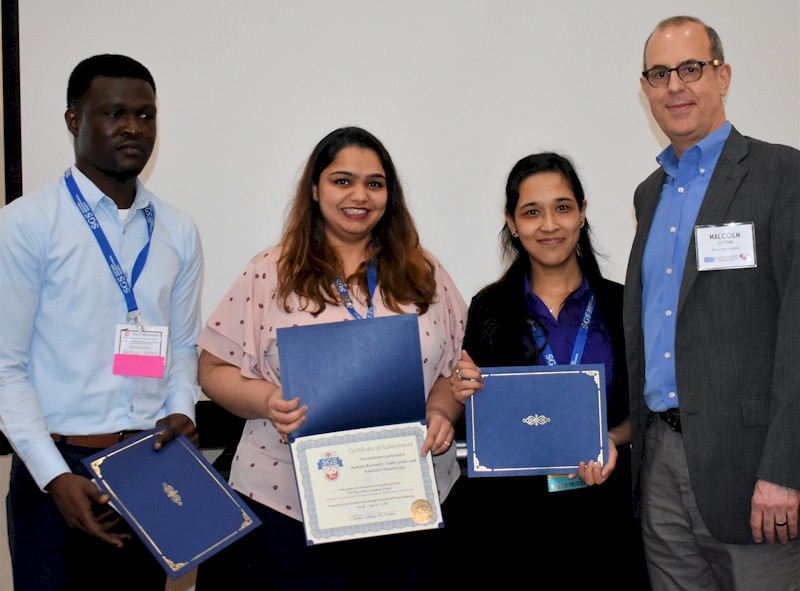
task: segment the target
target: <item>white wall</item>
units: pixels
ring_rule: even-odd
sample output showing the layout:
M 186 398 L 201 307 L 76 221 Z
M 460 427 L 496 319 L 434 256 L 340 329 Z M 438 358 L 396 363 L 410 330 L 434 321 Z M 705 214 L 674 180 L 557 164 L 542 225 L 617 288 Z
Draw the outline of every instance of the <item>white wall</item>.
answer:
M 357 0 L 280 2 L 273 0 L 197 1 L 20 0 L 20 34 L 23 165 L 25 191 L 55 179 L 73 160 L 72 144 L 63 122 L 67 76 L 79 60 L 99 52 L 125 53 L 143 62 L 155 75 L 159 101 L 159 143 L 145 175 L 148 186 L 164 198 L 191 212 L 201 231 L 207 259 L 203 308 L 206 318 L 250 257 L 278 239 L 286 205 L 305 159 L 317 141 L 337 126 L 361 125 L 380 137 L 395 158 L 424 244 L 444 262 L 467 299 L 500 272 L 497 237 L 502 221 L 502 195 L 506 173 L 521 156 L 547 148 L 572 155 L 586 185 L 590 216 L 599 249 L 610 257 L 604 267 L 609 277 L 622 281 L 634 227 L 630 198 L 637 183 L 654 168 L 654 157 L 666 142 L 651 118 L 639 86 L 643 41 L 660 18 L 687 12 L 706 20 L 719 31 L 734 73 L 727 114 L 742 133 L 800 147 L 800 2 L 721 0 L 644 3 L 639 0 L 548 2 L 529 0 L 407 0 L 400 2 Z

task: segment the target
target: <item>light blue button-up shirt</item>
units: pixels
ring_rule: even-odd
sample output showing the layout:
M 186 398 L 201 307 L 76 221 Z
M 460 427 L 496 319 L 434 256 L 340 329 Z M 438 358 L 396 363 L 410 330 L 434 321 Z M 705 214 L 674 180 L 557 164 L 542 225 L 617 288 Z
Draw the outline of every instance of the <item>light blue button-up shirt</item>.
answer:
M 49 433 L 69 435 L 97 434 L 155 427 L 155 421 L 171 413 L 182 413 L 194 420 L 194 408 L 199 396 L 196 341 L 201 325 L 199 306 L 203 260 L 198 231 L 189 216 L 160 200 L 137 181 L 137 195 L 126 219 L 121 222 L 116 204 L 73 166 L 72 173 L 128 277 L 149 233 L 142 208 L 149 204 L 155 209 L 155 226 L 146 263 L 133 291 L 145 326 L 169 326 L 169 348 L 164 379 L 113 375 L 115 325 L 127 323 L 127 304 L 97 242 L 67 190 L 64 180 L 22 197 L 0 209 L 0 367 L 0 426 L 41 488 L 68 469 Z
M 648 235 L 642 263 L 643 292 L 642 313 L 645 355 L 645 399 L 650 410 L 658 412 L 679 406 L 675 370 L 675 341 L 678 297 L 690 240 L 705 193 L 731 127 L 727 121 L 723 126 L 686 151 L 679 160 L 670 145 L 657 156 L 657 162 L 665 170 L 666 176 Z

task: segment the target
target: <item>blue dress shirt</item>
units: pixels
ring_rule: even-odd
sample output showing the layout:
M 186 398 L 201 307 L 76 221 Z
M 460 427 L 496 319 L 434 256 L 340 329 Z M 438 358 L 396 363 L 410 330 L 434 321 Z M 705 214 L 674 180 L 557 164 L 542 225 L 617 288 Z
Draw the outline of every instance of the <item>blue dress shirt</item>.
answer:
M 650 410 L 657 412 L 678 407 L 678 395 L 675 372 L 675 340 L 678 297 L 689 246 L 698 213 L 713 172 L 731 128 L 730 122 L 725 124 L 684 153 L 679 161 L 672 146 L 668 146 L 656 159 L 666 174 L 659 200 L 649 231 L 642 261 L 643 300 L 642 311 L 645 357 L 645 399 Z
M 73 166 L 72 173 L 128 277 L 138 255 L 147 241 L 148 229 L 142 208 L 149 204 L 155 209 L 155 225 L 147 261 L 133 291 L 145 325 L 169 326 L 169 348 L 164 379 L 113 375 L 115 325 L 127 323 L 127 305 L 97 242 L 67 190 L 64 179 L 18 199 L 0 210 L 0 333 L 0 426 L 41 488 L 68 468 L 49 434 L 81 435 L 154 428 L 156 420 L 173 413 L 182 413 L 194 420 L 194 408 L 199 396 L 196 341 L 201 325 L 199 304 L 203 258 L 198 232 L 189 216 L 160 200 L 137 181 L 136 197 L 126 220 L 120 221 L 116 204 Z

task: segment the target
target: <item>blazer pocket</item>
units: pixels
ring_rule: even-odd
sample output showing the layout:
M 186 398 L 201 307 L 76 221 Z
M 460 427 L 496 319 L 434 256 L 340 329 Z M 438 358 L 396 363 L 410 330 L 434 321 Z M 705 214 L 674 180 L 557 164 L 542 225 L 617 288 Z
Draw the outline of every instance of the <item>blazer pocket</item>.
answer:
M 754 397 L 745 399 L 742 402 L 743 421 L 746 426 L 763 426 L 768 424 L 770 420 L 770 397 Z

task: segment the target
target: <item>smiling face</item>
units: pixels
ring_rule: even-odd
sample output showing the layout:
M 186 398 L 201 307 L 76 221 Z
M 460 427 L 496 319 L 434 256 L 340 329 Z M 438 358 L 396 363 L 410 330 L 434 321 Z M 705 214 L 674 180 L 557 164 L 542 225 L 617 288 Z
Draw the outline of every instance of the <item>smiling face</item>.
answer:
M 148 82 L 135 78 L 96 76 L 91 83 L 85 97 L 66 111 L 65 118 L 69 130 L 75 138 L 74 145 L 77 167 L 91 179 L 98 183 L 98 176 L 123 182 L 139 175 L 149 160 L 156 140 L 156 101 L 155 92 Z
M 331 163 L 321 172 L 318 185 L 313 188 L 313 199 L 318 202 L 321 214 L 325 222 L 325 234 L 329 244 L 333 247 L 359 245 L 366 247 L 370 240 L 372 231 L 385 213 L 388 197 L 387 185 L 385 172 L 378 155 L 375 151 L 355 146 L 348 146 L 341 149 Z
M 661 88 L 653 88 L 644 77 L 640 78 L 641 87 L 649 102 L 652 113 L 660 127 L 670 140 L 679 158 L 686 151 L 725 123 L 726 117 L 723 100 L 729 88 L 731 70 L 727 63 L 715 68 L 710 65 L 704 67 L 700 79 L 689 83 L 683 82 L 675 71 L 671 72 L 668 86 Z M 689 61 L 711 61 L 716 57 L 712 55 L 710 40 L 706 28 L 694 21 L 676 26 L 668 26 L 653 33 L 645 49 L 645 69 L 661 66 L 672 68 Z
M 577 263 L 576 248 L 585 214 L 586 200 L 580 207 L 572 190 L 562 175 L 556 172 L 541 172 L 528 177 L 519 185 L 519 198 L 513 216 L 506 212 L 506 221 L 512 233 L 518 233 L 520 241 L 528 254 L 534 277 L 539 270 L 567 269 Z

